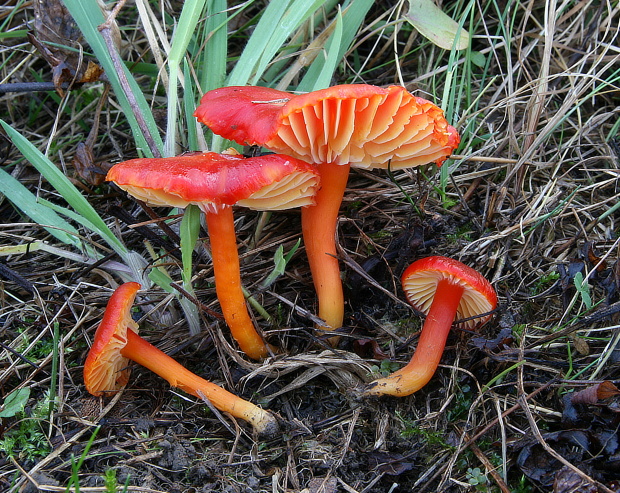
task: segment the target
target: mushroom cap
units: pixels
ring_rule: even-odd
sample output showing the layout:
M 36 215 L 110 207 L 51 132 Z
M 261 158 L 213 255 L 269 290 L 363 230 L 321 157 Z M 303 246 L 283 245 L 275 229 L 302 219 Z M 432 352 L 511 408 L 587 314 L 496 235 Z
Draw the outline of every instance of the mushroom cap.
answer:
M 238 154 L 222 154 L 207 152 L 190 154 L 167 158 L 141 158 L 118 163 L 111 168 L 107 175 L 107 180 L 112 181 L 135 197 L 155 206 L 171 206 L 183 208 L 190 204 L 196 204 L 204 210 L 215 212 L 222 207 L 237 204 L 259 210 L 280 210 L 313 204 L 319 180 L 317 170 L 307 163 L 290 157 L 276 154 L 246 158 Z
M 138 326 L 131 316 L 131 310 L 136 295 L 141 285 L 135 282 L 127 282 L 118 287 L 111 296 L 100 324 L 96 331 L 93 343 L 87 357 L 84 367 L 84 380 L 87 391 L 93 395 L 98 396 L 120 390 L 128 381 L 130 373 L 128 366 L 129 360 L 120 353 L 127 343 L 127 330 L 132 330 L 138 334 Z
M 413 96 L 403 86 L 390 86 L 386 88 L 361 84 L 335 86 L 301 95 L 255 86 L 236 86 L 207 91 L 194 115 L 215 133 L 242 144 L 258 145 L 314 163 L 350 164 L 354 167 L 399 169 L 434 162 L 439 166 L 458 145 L 461 140 L 456 130 L 448 124 L 441 109 L 425 99 Z
M 491 284 L 477 271 L 453 259 L 440 256 L 431 256 L 413 262 L 404 272 L 401 279 L 403 288 L 409 303 L 416 309 L 426 314 L 429 312 L 439 281 L 446 280 L 463 287 L 464 291 L 457 311 L 456 320 L 465 319 L 483 314 L 489 314 L 482 317 L 466 321 L 461 324 L 466 329 L 471 330 L 487 322 L 492 317 L 489 313 L 497 307 L 497 296 Z

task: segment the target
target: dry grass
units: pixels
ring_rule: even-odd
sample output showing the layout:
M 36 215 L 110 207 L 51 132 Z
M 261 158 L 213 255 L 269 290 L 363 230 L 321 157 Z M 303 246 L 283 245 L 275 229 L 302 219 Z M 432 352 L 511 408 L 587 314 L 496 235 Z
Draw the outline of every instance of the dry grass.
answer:
M 104 491 L 104 471 L 115 471 L 117 484 L 129 491 L 310 491 L 384 492 L 391 491 L 572 491 L 584 480 L 581 491 L 618 491 L 618 407 L 614 397 L 573 408 L 565 396 L 606 380 L 619 382 L 618 290 L 620 286 L 618 212 L 620 72 L 619 9 L 616 2 L 570 2 L 488 3 L 473 14 L 473 49 L 481 55 L 464 55 L 450 64 L 448 54 L 428 44 L 403 23 L 384 31 L 379 27 L 398 17 L 398 7 L 372 9 L 335 82 L 352 80 L 358 59 L 367 61 L 360 80 L 378 85 L 402 81 L 420 94 L 443 95 L 446 71 L 454 69 L 450 99 L 455 124 L 465 136 L 463 145 L 442 176 L 432 170 L 395 173 L 392 181 L 385 173 L 353 172 L 343 206 L 339 234 L 347 294 L 347 318 L 340 347 L 331 351 L 312 329 L 314 297 L 302 249 L 294 256 L 285 273 L 266 293 L 257 286 L 272 271 L 274 250 L 282 243 L 288 252 L 300 236 L 298 212 L 274 214 L 256 237 L 260 213 L 237 211 L 243 282 L 277 323 L 258 322 L 267 337 L 287 351 L 261 364 L 250 363 L 234 351 L 222 322 L 203 309 L 203 333 L 191 338 L 175 298 L 154 287 L 141 297 L 138 310 L 145 338 L 195 371 L 280 414 L 287 427 L 283 435 L 266 442 L 255 441 L 245 425 L 214 416 L 205 405 L 173 391 L 146 370 L 134 368 L 129 386 L 112 400 L 93 398 L 84 391 L 81 367 L 105 303 L 120 280 L 100 265 L 93 268 L 42 250 L 0 256 L 0 266 L 24 277 L 17 280 L 2 270 L 0 306 L 0 394 L 4 397 L 19 386 L 31 388 L 25 417 L 1 419 L 4 440 L 20 431 L 37 450 L 18 445 L 12 454 L 0 451 L 0 491 L 65 491 L 72 473 L 72 460 L 86 457 L 78 472 L 80 491 Z M 398 279 L 406 265 L 417 258 L 437 254 L 454 257 L 481 271 L 495 286 L 502 305 L 477 339 L 454 331 L 440 369 L 427 387 L 407 399 L 360 400 L 355 391 L 379 364 L 363 339 L 373 339 L 394 362 L 407 362 L 416 342 L 419 319 L 402 300 Z M 58 97 L 52 93 L 16 93 L 0 96 L 0 115 L 64 169 L 128 247 L 146 253 L 145 237 L 116 217 L 118 205 L 142 222 L 150 221 L 141 208 L 110 187 L 84 184 L 70 164 L 78 142 L 86 139 L 103 88 L 98 82 Z M 2 82 L 50 80 L 48 66 L 23 37 L 5 37 L 0 52 Z M 97 162 L 135 156 L 122 115 L 112 99 L 105 101 L 94 153 Z M 0 203 L 0 249 L 44 240 L 70 251 L 4 200 Z M 61 204 L 59 196 L 1 135 L 2 167 L 39 196 Z M 207 309 L 218 311 L 208 255 L 199 251 L 194 269 L 196 294 Z M 125 59 L 140 60 L 149 43 L 127 13 Z M 23 29 L 32 16 L 31 5 L 21 3 L 4 31 Z M 58 403 L 51 419 L 35 405 L 43 401 L 54 380 Z M 162 256 L 163 265 L 178 279 L 181 255 L 174 252 Z M 147 228 L 165 242 L 153 247 L 158 253 L 176 245 L 152 221 Z M 101 425 L 90 449 L 83 453 L 96 425 Z M 591 441 L 579 448 L 575 429 Z M 0 8 L 0 23 L 12 13 L 10 6 Z M 480 68 L 471 60 L 483 55 L 486 64 Z M 162 96 L 154 96 L 156 110 L 162 103 Z M 402 57 L 394 63 L 394 45 Z

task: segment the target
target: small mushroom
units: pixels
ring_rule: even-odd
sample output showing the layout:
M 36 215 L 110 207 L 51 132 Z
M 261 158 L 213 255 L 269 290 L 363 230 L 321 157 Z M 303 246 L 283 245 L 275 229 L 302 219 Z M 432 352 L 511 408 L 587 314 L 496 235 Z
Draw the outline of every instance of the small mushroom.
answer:
M 492 286 L 480 273 L 456 260 L 439 256 L 434 256 L 421 259 L 411 264 L 404 272 L 401 280 L 408 301 L 415 309 L 425 313 L 426 317 L 416 349 L 412 358 L 406 366 L 384 378 L 376 380 L 368 385 L 363 392 L 366 395 L 380 395 L 407 396 L 417 391 L 429 382 L 438 367 L 450 329 L 455 319 L 464 319 L 460 326 L 466 329 L 472 330 L 488 321 L 497 304 L 497 296 Z
M 319 179 L 316 169 L 307 163 L 290 157 L 276 154 L 246 158 L 238 154 L 222 154 L 207 152 L 167 158 L 151 158 L 135 159 L 116 164 L 108 173 L 107 180 L 112 181 L 133 196 L 155 206 L 185 207 L 190 204 L 195 204 L 205 213 L 211 245 L 217 295 L 225 319 L 233 336 L 241 348 L 250 358 L 261 359 L 269 355 L 268 346 L 256 330 L 249 315 L 242 289 L 232 206 L 236 204 L 258 210 L 282 210 L 313 204 Z
M 142 285 L 134 282 L 127 282 L 118 287 L 110 298 L 103 318 L 95 333 L 95 337 L 84 366 L 84 380 L 87 391 L 95 396 L 108 395 L 116 392 L 128 383 L 130 370 L 127 368 L 129 359 L 149 369 L 169 382 L 171 386 L 179 388 L 188 393 L 200 398 L 206 398 L 218 409 L 250 423 L 259 435 L 272 436 L 278 431 L 279 426 L 275 417 L 269 412 L 192 373 L 172 358 L 149 343 L 138 335 L 138 326 L 131 316 L 131 310 L 135 297 Z
M 304 242 L 319 303 L 318 316 L 327 322 L 321 329 L 332 330 L 341 327 L 344 319 L 344 298 L 335 241 L 338 214 L 346 186 L 350 167 L 400 169 L 434 162 L 439 166 L 459 144 L 459 134 L 447 122 L 440 108 L 426 100 L 413 96 L 402 86 L 379 87 L 361 84 L 335 86 L 306 94 L 298 95 L 263 87 L 226 87 L 206 92 L 194 115 L 216 134 L 243 144 L 258 145 L 317 164 L 321 178 L 321 187 L 316 196 L 316 205 L 302 209 L 302 225 Z

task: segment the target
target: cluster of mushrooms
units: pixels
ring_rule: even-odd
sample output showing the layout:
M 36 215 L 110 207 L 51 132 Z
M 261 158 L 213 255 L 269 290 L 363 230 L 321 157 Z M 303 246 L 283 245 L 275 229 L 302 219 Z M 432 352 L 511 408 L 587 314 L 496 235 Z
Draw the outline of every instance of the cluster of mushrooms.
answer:
M 155 206 L 185 207 L 194 203 L 204 212 L 210 239 L 217 297 L 226 322 L 240 349 L 253 360 L 261 360 L 278 350 L 263 340 L 249 316 L 242 288 L 232 209 L 233 204 L 267 212 L 301 207 L 303 239 L 318 300 L 318 317 L 324 321 L 318 329 L 329 332 L 343 326 L 344 299 L 335 241 L 337 218 L 351 167 L 403 169 L 433 162 L 440 166 L 459 144 L 459 134 L 446 120 L 441 109 L 429 101 L 412 95 L 402 86 L 381 87 L 359 84 L 343 85 L 299 95 L 264 87 L 250 86 L 221 88 L 206 93 L 194 115 L 216 134 L 243 145 L 258 145 L 276 153 L 246 158 L 232 149 L 221 154 L 211 152 L 193 153 L 168 158 L 134 159 L 114 165 L 106 177 L 136 198 Z M 428 257 L 412 263 L 402 275 L 403 289 L 409 302 L 427 317 L 411 363 L 395 373 L 372 382 L 362 390 L 362 394 L 405 396 L 417 391 L 429 381 L 438 366 L 450 329 L 455 319 L 470 330 L 488 321 L 498 301 L 492 286 L 479 273 L 457 261 L 443 257 Z M 272 435 L 279 427 L 273 414 L 195 375 L 140 337 L 130 311 L 140 285 L 131 281 L 120 286 L 112 295 L 84 366 L 86 389 L 95 396 L 117 391 L 128 382 L 128 359 L 139 363 L 166 379 L 171 385 L 210 402 L 216 408 L 249 422 L 259 434 Z M 329 339 L 334 346 L 339 339 L 335 336 Z

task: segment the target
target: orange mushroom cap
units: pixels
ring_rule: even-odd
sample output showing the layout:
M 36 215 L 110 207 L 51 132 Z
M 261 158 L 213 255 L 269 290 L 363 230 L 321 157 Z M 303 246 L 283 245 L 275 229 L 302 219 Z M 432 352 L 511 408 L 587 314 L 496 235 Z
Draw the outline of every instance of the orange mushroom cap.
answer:
M 387 167 L 388 163 L 395 169 L 435 162 L 440 165 L 458 145 L 460 139 L 455 129 L 447 123 L 440 108 L 425 99 L 413 96 L 403 86 L 391 86 L 387 88 L 361 84 L 336 86 L 300 95 L 257 86 L 234 86 L 207 91 L 194 115 L 215 133 L 242 144 L 260 145 L 313 163 L 328 162 L 366 168 L 375 167 Z
M 114 165 L 107 174 L 107 180 L 112 181 L 136 197 L 153 205 L 185 207 L 191 203 L 212 211 L 236 204 L 259 210 L 279 210 L 312 204 L 315 190 L 318 184 L 317 172 L 312 165 L 290 157 L 276 154 L 246 158 L 238 154 L 222 154 L 207 152 L 164 158 L 143 158 L 130 160 Z
M 132 330 L 137 334 L 139 330 L 137 323 L 131 317 L 131 310 L 137 293 L 141 286 L 135 282 L 129 282 L 123 284 L 115 290 L 109 301 L 102 320 L 95 333 L 94 340 L 84 366 L 84 379 L 87 391 L 96 396 L 102 395 L 106 392 L 114 392 L 119 390 L 128 383 L 130 372 L 128 367 L 129 359 L 120 354 L 127 341 L 127 330 Z
M 484 324 L 492 317 L 491 312 L 497 307 L 497 295 L 491 284 L 476 270 L 454 259 L 441 256 L 433 256 L 420 259 L 410 265 L 404 272 L 401 278 L 402 286 L 408 301 L 415 309 L 427 315 L 433 302 L 439 281 L 446 280 L 455 285 L 462 286 L 464 290 L 457 308 L 455 320 L 464 320 L 460 325 L 469 331 Z

